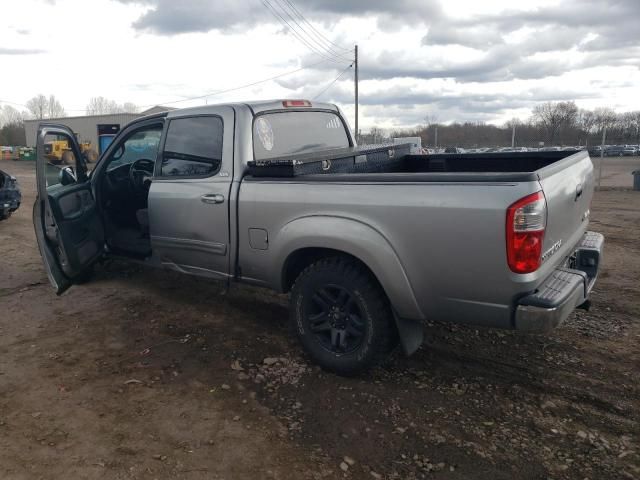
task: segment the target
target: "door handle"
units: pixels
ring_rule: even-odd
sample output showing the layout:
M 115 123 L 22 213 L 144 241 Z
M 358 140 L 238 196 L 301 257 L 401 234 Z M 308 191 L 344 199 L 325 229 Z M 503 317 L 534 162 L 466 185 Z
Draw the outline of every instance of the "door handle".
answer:
M 201 196 L 201 200 L 203 203 L 212 204 L 220 204 L 224 202 L 224 196 L 220 194 L 206 194 Z

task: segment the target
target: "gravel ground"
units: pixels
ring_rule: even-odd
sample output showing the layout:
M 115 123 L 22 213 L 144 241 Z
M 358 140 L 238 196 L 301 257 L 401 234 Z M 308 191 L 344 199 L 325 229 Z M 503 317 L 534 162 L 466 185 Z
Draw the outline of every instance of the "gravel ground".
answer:
M 429 325 L 424 346 L 408 360 L 396 352 L 388 363 L 359 378 L 346 379 L 327 374 L 308 362 L 288 333 L 286 297 L 242 286 L 226 292 L 219 284 L 115 262 L 100 266 L 93 281 L 56 298 L 43 272 L 31 225 L 34 179 L 32 163 L 2 162 L 0 168 L 19 177 L 25 204 L 10 220 L 0 223 L 0 479 L 116 478 L 121 479 L 313 478 L 396 479 L 433 478 L 640 479 L 640 192 L 611 188 L 595 194 L 591 228 L 606 234 L 605 261 L 589 312 L 575 312 L 567 323 L 546 337 L 438 324 Z

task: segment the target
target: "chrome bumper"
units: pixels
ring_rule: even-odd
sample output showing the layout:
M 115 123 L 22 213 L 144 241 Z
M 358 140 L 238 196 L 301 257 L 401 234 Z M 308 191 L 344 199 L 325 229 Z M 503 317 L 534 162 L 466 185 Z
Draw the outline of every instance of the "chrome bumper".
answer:
M 585 303 L 595 283 L 602 258 L 602 252 L 604 241 L 603 235 L 595 232 L 586 232 L 581 241 L 577 246 L 569 267 L 558 267 L 541 285 L 535 292 L 520 299 L 515 312 L 515 328 L 519 330 L 537 332 L 547 331 L 563 323 L 575 308 Z

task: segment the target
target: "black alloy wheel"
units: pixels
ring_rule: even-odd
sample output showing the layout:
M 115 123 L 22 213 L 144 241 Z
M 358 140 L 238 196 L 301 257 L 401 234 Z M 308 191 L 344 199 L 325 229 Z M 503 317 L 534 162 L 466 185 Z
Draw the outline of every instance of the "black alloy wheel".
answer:
M 365 337 L 366 325 L 362 317 L 362 312 L 355 297 L 346 287 L 333 284 L 328 284 L 318 288 L 306 301 L 304 307 L 305 315 L 308 319 L 309 328 L 322 347 L 335 354 L 351 353 L 361 345 Z
M 304 269 L 296 279 L 291 292 L 290 311 L 292 324 L 302 345 L 311 358 L 324 369 L 343 375 L 355 375 L 383 361 L 397 342 L 397 335 L 389 302 L 380 285 L 368 269 L 354 259 L 337 256 L 318 260 Z

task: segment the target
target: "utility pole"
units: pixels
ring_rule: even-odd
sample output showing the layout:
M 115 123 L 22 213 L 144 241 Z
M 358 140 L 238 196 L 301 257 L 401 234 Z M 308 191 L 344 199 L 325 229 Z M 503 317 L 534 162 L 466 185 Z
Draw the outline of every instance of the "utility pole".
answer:
M 515 122 L 512 126 L 512 139 L 511 146 L 512 148 L 515 147 L 515 131 L 516 129 Z
M 356 43 L 355 48 L 355 56 L 354 61 L 355 73 L 354 77 L 355 85 L 355 137 L 357 143 L 359 136 L 359 117 L 358 106 L 359 102 L 358 81 L 358 47 Z
M 435 148 L 439 147 L 438 146 L 438 126 L 436 123 L 435 128 Z

